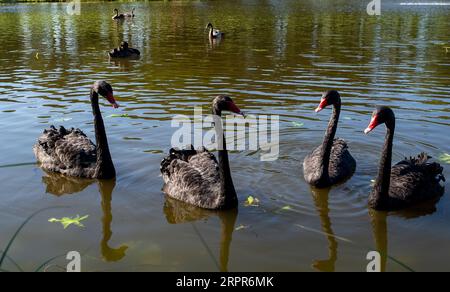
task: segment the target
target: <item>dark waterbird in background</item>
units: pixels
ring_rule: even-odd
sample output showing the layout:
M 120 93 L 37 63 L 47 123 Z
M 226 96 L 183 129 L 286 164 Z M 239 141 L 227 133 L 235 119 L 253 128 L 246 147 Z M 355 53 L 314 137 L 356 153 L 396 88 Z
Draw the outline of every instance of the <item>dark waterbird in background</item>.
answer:
M 209 29 L 209 38 L 212 39 L 217 39 L 222 37 L 226 34 L 217 29 L 214 29 L 213 25 L 210 23 L 208 23 L 206 27 L 206 29 Z
M 123 14 L 119 14 L 119 10 L 116 8 L 115 7 L 114 12 L 115 13 L 112 18 L 113 20 L 124 19 L 125 17 L 125 15 Z
M 58 130 L 54 126 L 44 131 L 33 148 L 36 157 L 41 166 L 45 171 L 60 173 L 69 176 L 88 178 L 108 179 L 115 178 L 116 174 L 109 149 L 105 128 L 99 105 L 99 95 L 105 97 L 115 108 L 119 107 L 114 98 L 112 86 L 104 81 L 96 81 L 91 89 L 90 98 L 93 110 L 96 141 L 96 145 L 79 129 L 74 129 L 68 130 L 61 126 Z
M 124 41 L 123 41 L 118 48 L 115 48 L 108 53 L 110 58 L 138 58 L 140 55 L 140 51 L 136 49 L 132 48 L 130 48 L 128 42 Z
M 195 206 L 207 209 L 230 209 L 237 206 L 238 201 L 231 174 L 228 155 L 225 138 L 223 134 L 223 126 L 220 122 L 216 122 L 215 127 L 218 139 L 218 145 L 222 145 L 223 149 L 218 151 L 218 162 L 214 155 L 204 148 L 198 151 L 193 149 L 181 150 L 171 149 L 169 155 L 161 162 L 161 171 L 165 184 L 164 191 L 168 196 L 173 198 Z M 229 111 L 237 114 L 244 115 L 230 97 L 221 95 L 215 98 L 213 102 L 213 115 L 220 117 L 223 111 Z
M 325 188 L 343 182 L 351 177 L 355 171 L 356 167 L 356 162 L 348 150 L 347 144 L 343 139 L 335 138 L 337 128 L 341 109 L 341 98 L 337 91 L 334 90 L 324 93 L 316 112 L 321 112 L 326 106 L 334 105 L 333 113 L 331 118 L 322 144 L 312 151 L 304 160 L 303 167 L 305 180 L 311 185 L 318 188 Z
M 444 194 L 444 187 L 439 183 L 446 180 L 443 175 L 443 167 L 438 163 L 428 163 L 430 157 L 426 153 L 422 153 L 415 157 L 407 158 L 392 167 L 392 151 L 396 120 L 394 112 L 389 107 L 381 106 L 374 111 L 370 123 L 364 133 L 367 134 L 383 123 L 386 125 L 387 133 L 380 163 L 378 176 L 369 198 L 369 205 L 372 209 L 389 211 L 404 208 L 425 201 L 435 200 Z

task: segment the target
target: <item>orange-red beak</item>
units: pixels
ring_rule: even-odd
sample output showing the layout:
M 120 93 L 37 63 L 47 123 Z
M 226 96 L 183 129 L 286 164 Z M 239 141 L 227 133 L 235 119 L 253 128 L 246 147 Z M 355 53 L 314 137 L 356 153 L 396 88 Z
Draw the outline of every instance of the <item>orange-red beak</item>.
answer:
M 315 112 L 317 113 L 321 111 L 326 107 L 328 106 L 328 102 L 326 98 L 322 98 L 320 103 L 318 107 L 316 108 Z
M 229 111 L 230 111 L 236 114 L 244 116 L 244 113 L 238 108 L 234 102 L 229 102 L 228 107 Z
M 109 100 L 107 101 L 111 103 L 114 108 L 119 108 L 119 106 L 116 101 L 114 97 L 112 92 L 110 93 L 108 93 L 106 99 Z
M 365 129 L 364 133 L 367 134 L 369 133 L 379 125 L 378 116 L 376 115 L 374 115 L 371 120 L 369 126 Z

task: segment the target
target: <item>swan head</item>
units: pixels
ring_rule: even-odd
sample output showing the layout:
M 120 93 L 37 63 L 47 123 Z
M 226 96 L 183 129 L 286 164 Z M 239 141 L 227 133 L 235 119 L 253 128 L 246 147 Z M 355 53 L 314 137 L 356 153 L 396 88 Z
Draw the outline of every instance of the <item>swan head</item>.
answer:
M 335 90 L 330 90 L 324 93 L 323 93 L 320 104 L 319 105 L 316 109 L 315 112 L 317 113 L 321 111 L 328 106 L 340 104 L 341 100 L 339 92 Z
M 121 42 L 120 47 L 121 49 L 125 49 L 125 50 L 129 48 L 129 46 L 127 42 L 126 41 L 122 41 L 124 42 Z
M 118 108 L 119 106 L 116 101 L 114 97 L 113 90 L 111 85 L 105 81 L 96 81 L 93 86 L 93 91 L 97 93 L 106 99 L 114 108 Z
M 206 30 L 207 29 L 213 28 L 213 27 L 212 23 L 208 23 L 206 26 Z
M 386 126 L 390 128 L 391 127 L 396 124 L 395 123 L 395 115 L 393 111 L 389 107 L 385 106 L 380 106 L 375 109 L 372 115 L 371 120 L 368 126 L 363 133 L 367 134 L 374 130 L 376 127 L 382 124 L 386 124 Z
M 224 95 L 220 95 L 215 98 L 213 102 L 213 107 L 216 113 L 220 113 L 223 111 L 227 111 L 240 115 L 244 116 L 244 114 L 229 96 Z

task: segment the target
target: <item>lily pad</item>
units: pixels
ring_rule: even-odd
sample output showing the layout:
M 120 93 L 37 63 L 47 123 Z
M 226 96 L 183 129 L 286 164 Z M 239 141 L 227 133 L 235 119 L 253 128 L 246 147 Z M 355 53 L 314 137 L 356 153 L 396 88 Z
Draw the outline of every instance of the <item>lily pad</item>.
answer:
M 444 153 L 438 157 L 439 160 L 444 163 L 449 164 L 450 164 L 450 154 L 446 153 Z
M 62 224 L 64 229 L 67 229 L 70 225 L 74 225 L 82 228 L 85 226 L 80 222 L 84 220 L 85 220 L 90 216 L 88 215 L 81 217 L 78 214 L 76 217 L 72 218 L 68 217 L 64 217 L 60 219 L 54 218 L 49 219 L 48 222 L 54 223 L 58 223 L 58 222 Z

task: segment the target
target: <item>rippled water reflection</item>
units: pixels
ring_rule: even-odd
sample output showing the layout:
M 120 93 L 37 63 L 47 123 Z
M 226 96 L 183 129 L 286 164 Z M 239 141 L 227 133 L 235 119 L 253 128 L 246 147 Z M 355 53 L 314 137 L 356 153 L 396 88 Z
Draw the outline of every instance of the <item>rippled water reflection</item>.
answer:
M 0 247 L 4 246 L 24 219 L 37 210 L 51 206 L 65 206 L 69 208 L 47 210 L 33 219 L 20 234 L 8 255 L 28 271 L 49 259 L 70 250 L 82 251 L 84 270 L 209 271 L 257 271 L 365 270 L 367 251 L 377 248 L 387 252 L 386 269 L 391 271 L 416 270 L 448 270 L 450 235 L 448 227 L 450 204 L 447 194 L 437 205 L 413 210 L 406 214 L 386 214 L 369 212 L 366 205 L 371 180 L 375 176 L 384 134 L 381 129 L 367 138 L 362 134 L 374 105 L 385 104 L 395 108 L 398 119 L 394 160 L 426 150 L 435 158 L 449 151 L 449 87 L 450 55 L 443 48 L 449 44 L 449 8 L 402 7 L 384 0 L 382 17 L 368 17 L 362 1 L 272 1 L 162 2 L 135 3 L 137 18 L 117 23 L 111 20 L 114 4 L 130 11 L 131 4 L 90 3 L 82 5 L 82 16 L 68 16 L 61 4 L 17 5 L 0 5 L 0 35 L 0 179 L 2 183 L 0 194 Z M 193 114 L 193 106 L 203 106 L 205 111 L 216 94 L 230 94 L 245 111 L 254 114 L 278 114 L 281 119 L 281 154 L 277 162 L 259 162 L 258 152 L 233 153 L 231 160 L 234 179 L 241 203 L 251 194 L 261 200 L 260 207 L 240 207 L 238 213 L 212 213 L 195 210 L 165 199 L 161 192 L 162 180 L 159 176 L 159 162 L 170 147 L 171 134 L 170 119 L 177 114 Z M 103 107 L 110 146 L 118 173 L 117 182 L 79 181 L 44 173 L 35 165 L 31 148 L 41 131 L 50 124 L 81 127 L 93 138 L 93 128 L 88 96 L 90 84 L 99 79 L 107 79 L 113 86 L 121 107 L 119 112 Z M 347 139 L 358 164 L 357 174 L 348 183 L 326 191 L 311 190 L 302 179 L 301 163 L 305 155 L 321 141 L 331 111 L 314 114 L 322 90 L 338 88 L 345 100 L 338 136 Z M 139 60 L 109 61 L 105 54 L 122 40 L 127 40 L 143 54 Z M 90 214 L 84 229 L 66 229 L 46 221 L 51 217 L 73 216 Z M 228 33 L 221 43 L 209 43 L 204 28 L 209 20 Z M 7 261 L 3 268 L 14 270 L 14 265 Z M 450 178 L 449 165 L 444 174 Z M 60 257 L 54 263 L 64 265 Z M 114 113 L 125 117 L 109 117 Z

